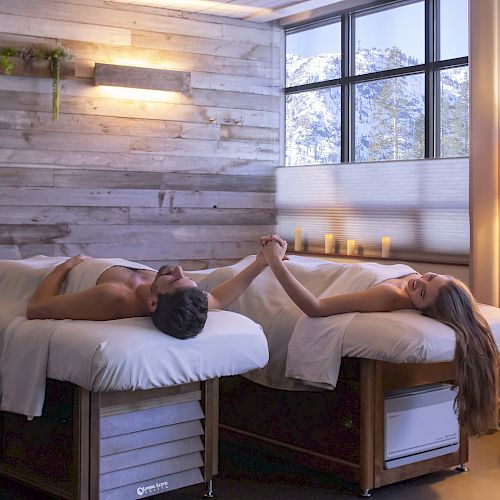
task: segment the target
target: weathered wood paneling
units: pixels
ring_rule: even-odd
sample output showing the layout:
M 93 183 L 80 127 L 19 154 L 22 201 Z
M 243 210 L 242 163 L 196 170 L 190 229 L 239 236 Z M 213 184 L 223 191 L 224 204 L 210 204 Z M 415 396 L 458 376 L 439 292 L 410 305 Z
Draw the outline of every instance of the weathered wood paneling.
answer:
M 271 161 L 278 153 L 278 146 L 274 144 L 249 143 L 240 141 L 203 141 L 191 139 L 161 139 L 142 137 L 118 136 L 95 134 L 82 134 L 8 130 L 4 129 L 0 137 L 0 148 L 15 148 L 22 149 L 28 146 L 41 150 L 107 152 L 119 153 L 124 152 L 164 154 L 183 155 L 190 156 L 194 154 L 201 156 L 218 154 L 223 157 L 228 158 L 267 160 Z
M 6 224 L 15 225 L 15 227 L 24 227 L 25 225 L 36 224 L 51 225 L 74 224 L 128 224 L 130 220 L 133 223 L 142 223 L 141 218 L 136 216 L 131 217 L 131 209 L 123 207 L 116 208 L 104 207 L 78 207 L 30 206 L 8 205 L 1 208 L 0 213 L 0 224 Z M 269 222 L 263 218 L 262 223 L 274 223 L 273 218 Z M 156 216 L 156 220 L 159 220 L 159 216 Z
M 101 188 L 95 189 L 61 188 L 0 187 L 0 206 L 12 205 L 29 206 L 96 206 L 119 207 L 125 206 L 132 207 L 169 207 L 173 209 L 178 207 L 201 208 L 264 208 L 269 209 L 274 207 L 274 195 L 265 193 L 251 193 L 212 191 L 201 192 L 191 191 L 178 191 L 135 189 L 111 189 Z
M 54 184 L 54 175 L 52 170 L 46 169 L 27 168 L 9 167 L 0 167 L 0 186 L 48 186 L 52 187 Z
M 61 98 L 61 106 L 64 113 L 79 114 L 87 114 L 93 116 L 108 116 L 145 119 L 154 119 L 166 121 L 179 121 L 195 123 L 222 123 L 226 124 L 241 122 L 247 126 L 279 128 L 279 116 L 278 112 L 265 111 L 243 108 L 244 95 L 240 93 L 238 97 L 241 103 L 239 108 L 185 104 L 166 102 L 142 101 L 138 99 L 126 99 L 120 98 L 113 97 L 110 91 L 110 98 L 98 97 L 82 97 L 66 95 L 63 91 Z M 0 109 L 50 112 L 52 104 L 52 98 L 50 94 L 33 93 L 6 91 L 0 91 Z
M 191 191 L 236 191 L 270 193 L 275 193 L 275 177 L 246 176 L 243 184 L 241 176 L 232 175 L 188 174 L 170 172 L 166 173 L 158 172 L 144 172 L 138 177 L 135 172 L 117 171 L 93 171 L 66 169 L 53 172 L 53 184 L 57 187 L 86 187 L 95 188 L 104 187 L 126 189 L 161 189 Z M 51 180 L 49 173 L 44 171 L 47 182 Z
M 253 26 L 249 23 L 245 26 L 225 23 L 223 19 L 208 16 L 206 17 L 200 16 L 199 20 L 185 16 L 177 16 L 161 15 L 161 9 L 151 14 L 143 12 L 126 10 L 117 5 L 109 5 L 105 8 L 89 6 L 86 1 L 82 0 L 80 5 L 75 5 L 59 2 L 56 8 L 51 0 L 2 0 L 1 13 L 22 16 L 28 15 L 47 20 L 54 24 L 57 20 L 61 22 L 72 22 L 76 20 L 81 23 L 90 26 L 118 27 L 132 30 L 137 28 L 148 31 L 196 36 L 240 42 L 251 43 L 259 43 L 265 45 L 273 45 L 272 29 L 263 29 L 257 24 Z
M 123 258 L 136 261 L 165 261 L 209 259 L 239 259 L 256 252 L 255 240 L 250 241 L 185 243 L 176 242 L 168 243 L 153 243 L 149 242 L 145 245 L 141 245 L 141 242 L 130 242 L 126 245 L 111 243 L 53 244 L 17 244 L 23 257 L 42 254 L 47 255 L 68 255 L 85 254 L 100 258 L 112 255 L 119 255 Z
M 147 225 L 100 224 L 74 225 L 65 224 L 53 225 L 0 225 L 0 244 L 5 245 L 37 243 L 78 243 L 84 244 L 90 241 L 102 241 L 107 238 L 115 244 L 126 244 L 130 242 L 151 243 L 169 243 L 176 242 L 183 243 L 251 241 L 256 241 L 262 234 L 268 234 L 272 230 L 272 226 L 244 226 L 234 225 L 228 226 L 208 225 L 204 226 L 196 225 L 182 225 L 156 226 L 154 231 Z
M 56 21 L 52 20 L 48 22 L 44 19 L 33 17 L 27 17 L 2 14 L 0 17 L 0 31 L 7 33 L 30 35 L 34 33 L 38 33 L 43 37 L 49 37 L 66 39 L 71 38 L 82 41 L 96 41 L 104 43 L 123 45 L 131 45 L 131 34 L 130 30 L 97 26 L 85 25 L 73 22 L 61 21 Z M 0 5 L 2 12 L 4 11 L 4 4 Z
M 226 133 L 222 134 L 218 124 L 206 124 L 175 122 L 167 122 L 160 120 L 147 120 L 110 117 L 101 117 L 97 118 L 90 115 L 65 114 L 56 121 L 52 121 L 52 113 L 3 110 L 0 116 L 0 129 L 22 130 L 31 129 L 39 131 L 48 131 L 115 135 L 142 136 L 160 138 L 179 138 L 212 140 L 217 141 L 222 139 L 229 140 L 234 136 L 246 139 L 245 134 Z M 264 143 L 267 136 L 269 142 L 273 142 L 274 129 L 259 129 L 259 141 Z
M 191 208 L 158 209 L 130 207 L 130 224 L 182 224 L 187 225 L 196 223 L 199 224 L 212 225 L 217 224 L 224 225 L 237 224 L 256 225 L 276 225 L 276 215 L 274 209 L 212 209 L 210 210 Z
M 218 40 L 212 40 L 191 36 L 187 36 L 138 31 L 134 30 L 132 37 L 132 45 L 135 47 L 193 53 L 235 58 L 242 60 L 251 60 L 267 62 L 272 62 L 273 47 L 266 45 L 257 45 L 239 42 L 232 42 L 231 44 Z
M 63 45 L 78 59 L 106 63 L 122 59 L 141 60 L 145 66 L 163 69 L 170 69 L 188 71 L 197 71 L 215 73 L 223 73 L 231 75 L 253 76 L 270 79 L 274 76 L 277 69 L 273 67 L 272 62 L 263 62 L 259 60 L 191 53 L 186 58 L 186 53 L 173 51 L 169 44 L 165 44 L 163 50 L 134 47 L 124 47 L 106 44 L 90 44 L 65 40 Z
M 156 102 L 175 104 L 206 106 L 226 108 L 232 108 L 238 110 L 248 110 L 277 112 L 279 101 L 277 96 L 253 94 L 226 91 L 222 92 L 204 89 L 192 89 L 190 93 L 158 92 L 148 94 L 149 99 Z M 61 92 L 63 96 L 86 97 L 111 99 L 116 97 L 107 88 L 95 87 L 92 77 L 94 69 L 94 63 L 88 63 L 90 76 L 84 77 L 78 72 L 83 61 L 75 61 L 78 79 L 62 80 Z M 0 75 L 0 90 L 5 91 L 42 94 L 51 94 L 52 90 L 50 79 L 6 76 Z M 127 91 L 127 100 L 134 101 L 144 101 L 144 94 Z M 8 94 L 6 95 L 15 98 L 17 94 Z
M 217 265 L 225 265 L 256 251 L 256 238 L 275 229 L 275 169 L 279 162 L 280 78 L 277 62 L 280 51 L 278 28 L 234 19 L 95 0 L 3 0 L 0 4 L 0 47 L 11 46 L 17 48 L 63 46 L 72 53 L 75 75 L 62 81 L 60 121 L 52 122 L 52 88 L 50 78 L 0 75 L 0 258 L 18 259 L 37 254 L 64 255 L 83 253 L 98 257 L 117 256 L 154 265 L 181 262 L 186 268 L 199 269 Z M 94 86 L 94 66 L 95 62 L 190 72 L 191 89 L 185 93 L 149 91 Z
M 224 173 L 238 175 L 274 175 L 275 166 L 269 162 L 254 160 L 231 159 L 212 157 L 201 158 L 158 155 L 137 155 L 122 153 L 118 154 L 63 151 L 41 151 L 34 149 L 0 149 L 0 166 L 18 166 L 35 168 L 50 165 L 56 165 L 61 168 L 110 169 L 116 169 L 141 172 L 146 171 L 202 173 Z

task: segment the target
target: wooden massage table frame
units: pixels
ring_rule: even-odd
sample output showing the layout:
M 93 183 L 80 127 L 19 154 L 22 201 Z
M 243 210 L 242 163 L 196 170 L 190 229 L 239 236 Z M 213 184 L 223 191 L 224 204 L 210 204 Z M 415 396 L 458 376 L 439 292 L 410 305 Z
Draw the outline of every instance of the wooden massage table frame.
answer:
M 4 476 L 59 498 L 71 500 L 97 500 L 99 496 L 100 419 L 104 416 L 192 401 L 199 401 L 204 413 L 202 438 L 204 449 L 201 453 L 203 460 L 202 475 L 207 487 L 207 492 L 211 493 L 212 479 L 218 472 L 218 395 L 219 379 L 215 379 L 149 390 L 102 393 L 91 392 L 69 383 L 47 380 L 47 396 L 43 416 L 35 419 L 37 427 L 37 439 L 44 440 L 39 430 L 44 428 L 44 420 L 56 419 L 56 423 L 50 427 L 57 433 L 40 446 L 49 454 L 54 454 L 48 467 L 43 464 L 26 468 L 26 461 L 31 459 L 30 442 L 21 441 L 21 446 L 13 452 L 11 447 L 7 457 L 5 439 L 6 431 L 16 432 L 24 440 L 22 428 L 29 429 L 31 422 L 27 422 L 26 417 L 3 412 L 0 414 L 1 438 L 0 475 Z M 54 404 L 59 410 L 51 410 L 51 397 Z M 66 409 L 65 417 L 60 404 Z M 68 446 L 65 457 L 64 446 Z
M 417 462 L 384 470 L 384 394 L 388 391 L 434 383 L 454 383 L 454 363 L 416 364 L 396 364 L 366 359 L 344 358 L 337 388 L 333 391 L 309 392 L 284 391 L 268 388 L 237 376 L 221 381 L 221 440 L 252 448 L 257 456 L 263 453 L 283 457 L 348 480 L 358 482 L 363 496 L 369 496 L 372 489 L 454 466 L 462 466 L 468 461 L 468 438 L 461 429 L 459 451 Z M 250 418 L 240 416 L 234 411 L 237 406 L 242 416 L 249 410 L 252 414 Z M 263 411 L 265 416 L 255 419 Z M 331 442 L 325 444 L 331 434 Z

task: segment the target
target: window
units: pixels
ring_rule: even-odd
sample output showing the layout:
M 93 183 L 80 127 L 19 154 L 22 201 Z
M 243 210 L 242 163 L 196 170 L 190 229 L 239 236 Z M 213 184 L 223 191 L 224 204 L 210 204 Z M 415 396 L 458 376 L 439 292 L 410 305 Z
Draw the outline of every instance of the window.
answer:
M 468 71 L 467 0 L 410 0 L 378 2 L 377 6 L 341 15 L 315 24 L 297 27 L 286 30 L 286 131 L 285 164 L 289 166 L 375 161 L 468 156 Z
M 346 239 L 356 239 L 356 254 L 380 258 L 382 235 L 391 237 L 391 256 L 395 258 L 467 263 L 469 249 L 468 191 L 469 110 L 468 67 L 468 0 L 379 0 L 367 8 L 348 12 L 307 25 L 293 27 L 286 31 L 286 74 L 285 167 L 277 169 L 277 200 L 279 233 L 293 242 L 294 227 L 301 226 L 305 251 L 324 252 L 324 234 L 333 233 L 336 253 L 346 253 Z

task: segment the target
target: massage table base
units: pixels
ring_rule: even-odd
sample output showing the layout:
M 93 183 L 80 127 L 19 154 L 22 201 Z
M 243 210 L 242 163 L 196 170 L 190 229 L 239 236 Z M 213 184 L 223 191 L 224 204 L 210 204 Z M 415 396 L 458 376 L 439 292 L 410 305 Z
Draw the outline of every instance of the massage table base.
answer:
M 460 432 L 460 446 L 458 451 L 437 457 L 389 469 L 384 469 L 384 392 L 426 384 L 454 381 L 454 363 L 418 364 L 395 364 L 366 359 L 344 358 L 337 388 L 333 391 L 283 391 L 262 386 L 241 377 L 233 377 L 221 380 L 221 439 L 242 446 L 258 455 L 267 452 L 334 475 L 350 481 L 357 481 L 361 490 L 366 496 L 374 488 L 466 463 L 468 459 L 468 439 L 464 432 Z
M 151 390 L 102 393 L 89 392 L 70 383 L 48 380 L 43 416 L 29 422 L 25 417 L 5 412 L 0 413 L 1 437 L 0 474 L 59 498 L 75 500 L 123 500 L 148 497 L 193 484 L 205 482 L 209 491 L 218 469 L 218 379 L 210 380 Z

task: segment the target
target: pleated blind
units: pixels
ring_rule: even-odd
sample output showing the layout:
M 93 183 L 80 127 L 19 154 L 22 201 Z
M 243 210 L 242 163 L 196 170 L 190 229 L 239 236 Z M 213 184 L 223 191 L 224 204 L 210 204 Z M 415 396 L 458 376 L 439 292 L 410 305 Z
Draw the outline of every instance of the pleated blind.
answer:
M 381 257 L 381 237 L 390 236 L 390 258 L 458 262 L 467 262 L 469 251 L 469 217 L 468 158 L 406 161 L 379 162 L 297 167 L 281 167 L 277 169 L 277 203 L 279 231 L 293 248 L 295 228 L 300 227 L 304 251 L 324 252 L 324 237 L 327 232 L 333 234 L 335 253 L 346 254 L 346 240 L 351 239 L 356 240 L 355 255 Z

